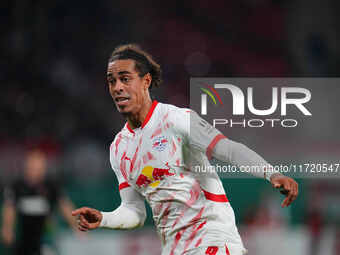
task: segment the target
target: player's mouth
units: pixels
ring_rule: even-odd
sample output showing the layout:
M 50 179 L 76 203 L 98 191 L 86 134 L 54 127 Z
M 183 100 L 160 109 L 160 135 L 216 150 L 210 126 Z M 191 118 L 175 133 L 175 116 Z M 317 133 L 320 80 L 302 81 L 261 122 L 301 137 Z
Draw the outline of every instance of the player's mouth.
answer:
M 120 97 L 116 97 L 115 100 L 116 104 L 119 106 L 123 106 L 127 104 L 129 102 L 130 98 L 128 97 L 124 97 L 118 96 Z

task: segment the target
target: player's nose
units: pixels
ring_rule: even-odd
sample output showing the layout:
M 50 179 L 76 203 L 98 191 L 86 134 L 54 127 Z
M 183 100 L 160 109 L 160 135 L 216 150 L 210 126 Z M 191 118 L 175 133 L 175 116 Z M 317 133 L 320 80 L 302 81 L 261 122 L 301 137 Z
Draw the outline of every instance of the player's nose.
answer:
M 117 95 L 118 94 L 124 91 L 124 87 L 122 82 L 118 79 L 116 82 L 116 83 L 114 87 L 114 91 Z

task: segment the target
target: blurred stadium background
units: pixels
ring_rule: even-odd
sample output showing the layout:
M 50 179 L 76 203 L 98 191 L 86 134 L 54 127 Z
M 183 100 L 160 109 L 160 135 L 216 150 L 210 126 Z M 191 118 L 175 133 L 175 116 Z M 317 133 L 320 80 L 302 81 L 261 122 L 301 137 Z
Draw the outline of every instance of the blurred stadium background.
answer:
M 77 206 L 89 206 L 108 211 L 118 206 L 120 202 L 116 178 L 109 164 L 108 149 L 113 138 L 125 122 L 116 112 L 108 92 L 105 75 L 107 60 L 113 48 L 120 44 L 131 42 L 137 43 L 150 52 L 162 66 L 164 84 L 152 93 L 159 101 L 180 106 L 189 106 L 189 78 L 198 76 L 229 77 L 339 77 L 339 29 L 340 21 L 338 13 L 340 5 L 336 0 L 294 0 L 182 1 L 160 1 L 156 2 L 100 0 L 96 1 L 36 0 L 0 1 L 1 38 L 0 45 L 0 79 L 2 89 L 0 95 L 0 189 L 22 174 L 22 163 L 25 150 L 33 146 L 43 149 L 49 156 L 49 172 L 57 174 L 62 181 L 66 192 Z M 301 193 L 295 204 L 288 209 L 280 209 L 281 196 L 273 192 L 270 186 L 262 180 L 252 179 L 225 179 L 223 182 L 235 212 L 240 231 L 250 255 L 283 254 L 299 255 L 310 254 L 340 254 L 340 189 L 338 180 L 299 179 Z M 76 254 L 159 254 L 160 243 L 157 238 L 149 209 L 146 226 L 142 229 L 130 232 L 120 232 L 105 230 L 92 231 L 88 236 L 80 238 L 73 234 L 57 213 L 47 231 L 44 239 L 48 247 L 56 247 L 61 255 Z M 336 140 L 326 151 L 339 152 L 340 141 Z M 337 132 L 339 120 L 335 120 L 333 132 Z M 5 249 L 0 243 L 0 254 L 5 254 Z M 50 248 L 44 254 L 51 254 Z M 245 143 L 254 144 L 244 139 Z

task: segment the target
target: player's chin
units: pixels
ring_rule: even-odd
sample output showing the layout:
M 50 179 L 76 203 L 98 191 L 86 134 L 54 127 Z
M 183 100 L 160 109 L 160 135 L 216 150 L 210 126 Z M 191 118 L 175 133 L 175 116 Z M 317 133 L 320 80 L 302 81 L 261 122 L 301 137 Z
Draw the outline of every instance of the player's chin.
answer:
M 128 106 L 122 106 L 116 105 L 116 107 L 119 113 L 120 113 L 125 116 L 129 115 L 131 112 L 131 111 Z

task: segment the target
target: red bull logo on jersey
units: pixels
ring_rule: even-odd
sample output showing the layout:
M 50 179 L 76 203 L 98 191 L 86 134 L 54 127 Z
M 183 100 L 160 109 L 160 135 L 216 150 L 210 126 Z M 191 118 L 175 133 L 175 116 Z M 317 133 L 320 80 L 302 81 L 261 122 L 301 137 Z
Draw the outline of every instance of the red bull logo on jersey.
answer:
M 152 148 L 158 151 L 164 151 L 168 144 L 168 141 L 166 137 L 164 136 L 160 136 L 153 139 L 152 144 Z
M 167 176 L 172 176 L 175 174 L 169 171 L 171 171 L 170 166 L 169 168 L 167 163 L 166 165 L 168 168 L 165 169 L 161 168 L 157 168 L 150 166 L 145 166 L 143 169 L 136 182 L 136 185 L 140 187 L 144 186 L 145 187 L 150 185 L 150 186 L 154 188 L 158 186 L 161 180 L 162 180 Z

